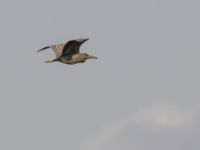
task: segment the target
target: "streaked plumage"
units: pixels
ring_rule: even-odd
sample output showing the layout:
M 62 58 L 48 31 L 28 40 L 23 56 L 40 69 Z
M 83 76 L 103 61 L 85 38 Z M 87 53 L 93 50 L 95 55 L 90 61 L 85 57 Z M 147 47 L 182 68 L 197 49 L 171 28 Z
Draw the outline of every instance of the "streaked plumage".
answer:
M 86 61 L 88 59 L 96 59 L 97 57 L 89 55 L 90 54 L 83 53 L 79 53 L 80 46 L 86 41 L 89 40 L 87 38 L 83 39 L 77 39 L 66 42 L 68 43 L 61 44 L 57 44 L 49 46 L 47 46 L 37 51 L 38 52 L 42 51 L 46 49 L 51 48 L 55 54 L 57 59 L 51 60 L 46 61 L 46 63 L 48 63 L 58 61 L 67 64 L 71 64 L 82 63 Z

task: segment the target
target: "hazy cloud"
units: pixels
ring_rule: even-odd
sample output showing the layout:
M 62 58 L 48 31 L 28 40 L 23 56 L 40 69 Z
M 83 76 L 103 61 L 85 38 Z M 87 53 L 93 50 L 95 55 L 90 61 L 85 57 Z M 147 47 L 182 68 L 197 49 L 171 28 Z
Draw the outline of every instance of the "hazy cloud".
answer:
M 134 137 L 134 133 L 130 130 L 137 130 L 137 132 L 141 132 L 141 134 L 145 133 L 146 134 L 155 134 L 159 132 L 164 133 L 172 130 L 178 129 L 176 130 L 182 131 L 193 132 L 193 127 L 196 126 L 199 120 L 200 112 L 200 106 L 194 106 L 194 108 L 182 108 L 174 104 L 169 104 L 161 102 L 157 102 L 155 103 L 138 109 L 135 113 L 127 115 L 122 118 L 120 118 L 116 121 L 110 122 L 104 127 L 100 128 L 98 132 L 88 139 L 86 141 L 82 146 L 83 150 L 99 150 L 105 148 L 110 149 L 109 145 L 113 143 L 116 150 L 119 145 L 126 147 L 126 146 L 122 144 L 127 142 L 123 141 L 128 139 L 120 138 L 123 134 L 129 132 L 133 134 Z M 134 145 L 134 141 L 133 140 L 132 145 L 133 148 L 138 145 Z M 160 137 L 154 136 L 155 139 Z M 122 139 L 117 142 L 118 138 Z

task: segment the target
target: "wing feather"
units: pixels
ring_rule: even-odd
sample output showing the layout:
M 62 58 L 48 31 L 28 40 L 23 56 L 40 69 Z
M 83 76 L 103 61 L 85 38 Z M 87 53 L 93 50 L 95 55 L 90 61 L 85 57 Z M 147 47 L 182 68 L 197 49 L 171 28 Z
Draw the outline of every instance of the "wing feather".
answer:
M 52 49 L 56 56 L 56 58 L 60 57 L 62 54 L 63 49 L 65 44 L 56 44 L 49 47 Z
M 77 40 L 72 40 L 67 42 L 63 48 L 62 55 L 67 56 L 72 55 L 78 53 L 79 53 L 80 46 L 86 41 L 89 39 L 75 39 Z
M 62 55 L 62 52 L 65 44 L 54 44 L 56 45 L 47 46 L 37 51 L 38 52 L 42 51 L 46 49 L 51 48 L 55 54 L 57 59 L 59 57 Z
M 79 39 L 68 41 L 67 43 L 63 44 L 57 44 L 49 46 L 47 46 L 37 51 L 38 52 L 42 51 L 48 48 L 51 48 L 55 54 L 56 56 L 56 58 L 58 58 L 63 55 L 65 56 L 69 56 L 74 54 L 79 53 L 80 46 L 86 41 L 89 39 L 84 38 L 86 39 Z

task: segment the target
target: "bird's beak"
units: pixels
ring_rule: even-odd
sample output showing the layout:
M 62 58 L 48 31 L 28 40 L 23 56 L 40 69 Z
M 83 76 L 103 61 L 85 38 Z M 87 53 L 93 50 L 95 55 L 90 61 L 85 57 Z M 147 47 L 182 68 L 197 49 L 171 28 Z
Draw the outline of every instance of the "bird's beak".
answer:
M 88 59 L 97 59 L 98 57 L 90 55 L 89 54 Z

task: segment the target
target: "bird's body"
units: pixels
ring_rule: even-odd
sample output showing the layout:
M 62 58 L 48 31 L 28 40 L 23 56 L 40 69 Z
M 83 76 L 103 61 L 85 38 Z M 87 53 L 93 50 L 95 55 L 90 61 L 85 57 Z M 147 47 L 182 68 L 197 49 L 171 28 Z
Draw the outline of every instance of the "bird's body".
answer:
M 82 63 L 86 61 L 88 59 L 96 59 L 97 57 L 89 55 L 90 54 L 83 53 L 79 53 L 80 46 L 86 41 L 89 39 L 75 39 L 77 40 L 73 40 L 66 42 L 68 43 L 62 44 L 58 44 L 50 46 L 47 46 L 37 51 L 39 52 L 48 48 L 51 48 L 54 52 L 56 56 L 56 59 L 52 60 L 45 61 L 47 62 L 45 63 L 49 63 L 57 61 L 67 64 L 71 64 Z
M 88 58 L 88 54 L 84 53 L 79 53 L 69 56 L 61 56 L 59 59 L 61 60 L 58 60 L 66 64 L 72 64 L 81 63 L 85 62 Z

